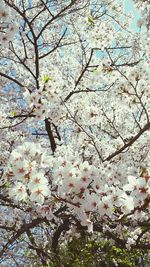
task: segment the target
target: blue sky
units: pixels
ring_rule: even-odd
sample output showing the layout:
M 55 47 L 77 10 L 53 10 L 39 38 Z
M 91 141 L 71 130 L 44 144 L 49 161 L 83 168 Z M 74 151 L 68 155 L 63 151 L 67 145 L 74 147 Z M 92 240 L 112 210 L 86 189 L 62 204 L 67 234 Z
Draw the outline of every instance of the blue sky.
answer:
M 131 13 L 133 17 L 133 22 L 131 26 L 132 26 L 132 29 L 136 30 L 134 31 L 139 31 L 139 29 L 136 24 L 137 20 L 142 17 L 141 16 L 141 15 L 139 10 L 134 7 L 133 2 L 132 0 L 124 0 L 125 11 L 128 13 Z

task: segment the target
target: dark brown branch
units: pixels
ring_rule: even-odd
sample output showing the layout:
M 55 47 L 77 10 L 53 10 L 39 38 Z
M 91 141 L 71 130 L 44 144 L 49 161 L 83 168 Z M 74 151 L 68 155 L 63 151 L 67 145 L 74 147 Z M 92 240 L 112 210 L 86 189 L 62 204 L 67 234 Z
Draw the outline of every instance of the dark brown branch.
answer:
M 52 239 L 52 245 L 51 247 L 53 252 L 56 253 L 57 251 L 59 239 L 63 231 L 65 231 L 65 232 L 69 230 L 69 223 L 70 225 L 69 220 L 70 219 L 66 218 L 63 223 L 63 224 L 60 225 L 55 232 Z
M 57 15 L 52 17 L 43 27 L 37 36 L 37 39 L 40 37 L 43 32 L 47 27 L 49 25 L 55 20 L 63 15 L 65 11 L 66 11 L 74 5 L 77 1 L 78 0 L 72 0 L 70 4 L 61 10 Z
M 9 226 L 11 227 L 4 225 L 0 225 L 0 229 L 1 229 L 9 231 L 13 231 L 15 226 Z
M 45 8 L 52 17 L 54 17 L 54 16 L 47 6 L 46 3 L 45 4 L 43 0 L 41 0 L 41 1 L 45 7 Z M 48 1 L 47 0 L 47 2 L 48 2 Z
M 80 75 L 75 83 L 75 87 L 77 87 L 77 86 L 81 80 L 84 75 L 84 74 L 86 71 L 91 61 L 93 54 L 94 50 L 92 48 L 91 51 L 89 59 L 86 64 Z
M 128 62 L 120 64 L 113 63 L 112 62 L 110 66 L 121 67 L 128 66 L 129 67 L 133 67 L 141 62 L 141 60 L 137 60 L 139 61 L 131 62 L 130 63 Z
M 0 76 L 1 76 L 17 84 L 21 87 L 25 87 L 23 84 L 14 78 L 1 72 L 0 71 Z
M 34 74 L 31 70 L 18 56 L 15 52 L 16 51 L 13 51 L 16 56 L 19 60 L 21 64 L 23 64 L 24 67 L 31 73 L 35 80 L 36 81 L 37 89 L 39 88 L 39 83 L 38 79 L 39 73 L 39 53 L 38 49 L 37 40 L 36 36 L 32 27 L 32 25 L 27 18 L 25 14 L 25 12 L 21 12 L 17 7 L 17 6 L 10 4 L 12 3 L 6 2 L 8 6 L 9 6 L 15 10 L 16 10 L 17 13 L 23 18 L 25 22 L 28 26 L 31 32 L 33 39 L 33 41 L 30 40 L 30 37 L 29 39 L 32 44 L 33 46 L 34 44 L 35 58 L 35 67 L 36 75 L 34 75 Z
M 26 68 L 28 72 L 32 75 L 35 80 L 36 78 L 36 77 L 34 73 L 32 71 L 25 63 L 17 54 L 15 50 L 12 42 L 11 41 L 12 50 L 11 50 L 17 58 L 21 64 L 25 67 L 25 70 Z
M 15 119 L 20 118 L 35 117 L 36 115 L 30 113 L 33 111 L 30 112 L 27 114 L 20 114 L 12 116 L 6 117 L 9 119 L 13 119 L 11 120 Z
M 94 92 L 92 93 L 97 92 L 105 92 L 109 90 L 110 88 L 111 90 L 111 88 L 115 83 L 116 82 L 112 83 L 111 85 L 107 86 L 97 89 L 90 89 L 88 88 L 84 90 L 79 90 L 71 91 L 68 95 L 64 100 L 65 103 L 72 95 L 80 93 L 90 93 Z
M 15 208 L 22 210 L 26 212 L 28 212 L 32 209 L 30 207 L 25 209 L 25 208 L 13 203 L 13 202 L 9 197 L 4 195 L 4 193 L 2 194 L 0 194 L 0 200 L 5 203 L 1 203 L 1 205 L 10 207 Z
M 47 119 L 45 119 L 45 127 L 48 134 L 48 136 L 49 138 L 52 151 L 54 153 L 56 148 L 56 144 L 52 131 L 51 126 L 51 122 Z
M 136 241 L 136 246 L 138 246 L 141 239 L 145 233 L 150 231 L 150 226 L 148 227 L 141 232 L 138 237 Z
M 15 127 L 21 124 L 27 120 L 27 118 L 31 117 L 29 116 L 24 117 L 21 121 L 20 121 L 12 125 L 5 126 L 0 128 L 1 130 L 6 129 L 10 129 Z
M 150 129 L 150 122 L 146 124 L 135 136 L 130 139 L 130 141 L 123 146 L 118 150 L 117 150 L 106 158 L 104 161 L 108 161 L 115 157 L 116 156 L 121 153 L 127 148 L 131 146 L 143 133 Z
M 52 124 L 55 130 L 58 140 L 62 141 L 61 140 L 61 137 L 59 133 L 58 128 L 53 122 Z
M 31 229 L 46 221 L 46 219 L 44 218 L 36 218 L 38 219 L 34 219 L 31 223 L 26 223 L 23 225 L 22 226 L 8 241 L 3 247 L 0 252 L 0 257 L 3 257 L 4 253 L 8 250 L 9 246 L 15 242 L 19 237 L 29 229 Z
M 73 91 L 71 91 L 65 99 L 64 102 L 65 102 L 75 93 L 77 92 L 75 90 L 76 88 L 80 82 L 81 80 L 88 68 L 92 58 L 94 50 L 92 49 L 91 48 L 91 53 L 89 58 L 86 64 L 78 78 L 76 82 L 75 81 L 75 86 Z M 77 91 L 80 92 L 82 91 Z
M 61 42 L 61 41 L 65 35 L 67 30 L 67 27 L 64 32 L 60 38 L 58 42 L 54 48 L 48 52 L 40 56 L 39 55 L 39 59 L 43 58 L 55 51 L 59 46 Z
M 47 252 L 46 254 L 43 249 L 36 246 L 38 245 L 36 243 L 34 237 L 30 229 L 29 228 L 26 232 L 27 236 L 28 236 L 29 240 L 32 245 L 29 245 L 29 249 L 35 250 L 42 264 L 42 265 L 46 266 L 47 264 L 46 258 L 48 258 Z

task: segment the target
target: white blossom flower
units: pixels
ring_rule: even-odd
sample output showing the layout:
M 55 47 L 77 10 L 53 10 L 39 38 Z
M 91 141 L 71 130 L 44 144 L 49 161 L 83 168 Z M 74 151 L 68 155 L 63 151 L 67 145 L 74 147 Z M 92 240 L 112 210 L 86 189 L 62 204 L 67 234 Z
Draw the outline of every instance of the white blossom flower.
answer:
M 111 217 L 113 211 L 113 207 L 111 197 L 104 196 L 102 199 L 103 200 L 99 202 L 98 207 L 98 211 L 100 215 L 100 216 L 107 215 L 110 217 Z
M 125 214 L 127 214 L 134 210 L 134 202 L 133 197 L 125 195 L 127 196 L 122 199 L 121 211 Z
M 44 186 L 44 187 L 47 186 L 48 186 L 48 180 L 45 178 L 43 173 L 41 172 L 37 172 L 39 173 L 32 173 L 30 176 L 30 180 L 28 184 L 28 187 L 30 191 L 32 191 L 36 189 L 41 188 Z
M 127 185 L 123 186 L 123 190 L 126 191 L 132 191 L 136 189 L 137 187 L 137 178 L 133 176 L 128 176 L 127 178 L 129 183 Z
M 10 16 L 8 15 L 10 15 L 8 7 L 7 9 L 5 5 L 1 3 L 0 6 L 0 19 L 4 21 L 9 21 L 10 20 Z
M 23 183 L 19 182 L 16 182 L 14 186 L 13 187 L 9 189 L 9 193 L 10 197 L 12 197 L 18 201 L 26 201 L 28 195 L 27 194 L 26 187 Z
M 50 197 L 51 195 L 51 193 L 48 187 L 49 186 L 43 185 L 42 185 L 38 187 L 33 189 L 31 194 L 30 196 L 30 200 L 34 202 L 36 202 L 42 205 L 43 205 L 44 201 L 45 201 L 45 197 Z

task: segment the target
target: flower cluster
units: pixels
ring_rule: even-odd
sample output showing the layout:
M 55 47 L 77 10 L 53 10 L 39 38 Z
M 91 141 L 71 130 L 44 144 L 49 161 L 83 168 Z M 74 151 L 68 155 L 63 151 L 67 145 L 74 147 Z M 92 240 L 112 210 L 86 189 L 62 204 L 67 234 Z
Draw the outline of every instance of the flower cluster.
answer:
M 142 213 L 144 208 L 149 210 L 149 205 L 150 185 L 149 181 L 148 170 L 143 170 L 140 177 L 128 176 L 128 184 L 124 183 L 124 184 L 115 178 L 119 173 L 116 168 L 116 172 L 109 163 L 102 164 L 98 167 L 90 164 L 86 161 L 82 161 L 78 154 L 78 161 L 76 157 L 68 157 L 67 154 L 61 157 L 57 152 L 54 158 L 45 154 L 42 149 L 39 143 L 35 144 L 26 141 L 22 146 L 18 146 L 12 153 L 10 159 L 10 166 L 7 175 L 9 179 L 9 182 L 15 184 L 9 188 L 9 195 L 19 201 L 32 202 L 42 206 L 41 212 L 48 212 L 47 217 L 52 218 L 51 202 L 52 198 L 57 199 L 58 202 L 64 202 L 73 213 L 80 220 L 82 225 L 88 226 L 89 231 L 92 231 L 93 219 L 93 215 L 97 214 L 100 218 L 104 218 L 114 220 L 118 220 L 122 217 L 138 211 Z M 46 177 L 44 170 L 45 168 L 51 171 L 51 184 Z
M 1 3 L 0 4 L 0 45 L 6 47 L 9 45 L 9 40 L 10 42 L 16 33 L 18 29 L 18 27 L 14 20 L 15 16 L 14 12 L 12 12 L 12 10 L 7 6 L 6 8 L 5 4 Z
M 32 108 L 36 119 L 38 120 L 42 120 L 46 118 L 50 118 L 54 121 L 62 117 L 63 108 L 59 106 L 62 104 L 61 103 L 61 99 L 59 95 L 62 89 L 63 92 L 63 88 L 64 84 L 61 72 L 55 66 L 54 70 L 47 75 L 44 74 L 41 78 L 40 84 L 41 86 L 39 90 L 37 91 L 29 92 L 28 90 L 23 93 L 24 98 L 28 107 Z M 59 82 L 57 79 L 57 74 L 59 77 Z
M 44 171 L 41 169 L 47 167 L 46 156 L 43 152 L 40 144 L 36 144 L 29 142 L 25 142 L 22 146 L 18 146 L 12 153 L 11 155 L 9 168 L 7 174 L 9 182 L 13 182 L 13 186 L 9 190 L 9 194 L 14 197 L 18 201 L 23 201 L 28 202 L 29 200 L 35 202 L 39 202 L 37 203 L 43 204 L 45 200 L 45 197 L 50 197 L 51 193 L 49 189 L 49 184 L 48 180 L 45 176 Z
M 135 6 L 141 10 L 142 16 L 142 20 L 141 18 L 138 22 L 138 25 L 141 29 L 141 26 L 147 26 L 147 28 L 149 28 L 150 18 L 149 16 L 150 12 L 150 8 L 149 1 L 147 0 L 141 1 L 143 0 L 134 0 Z
M 2 67 L 1 74 L 3 79 L 0 83 L 3 88 L 1 93 L 2 101 L 0 112 L 1 145 L 0 172 L 1 179 L 0 184 L 2 204 L 9 200 L 8 195 L 15 201 L 15 205 L 9 207 L 7 214 L 11 210 L 14 214 L 12 231 L 19 229 L 24 222 L 36 218 L 52 222 L 47 226 L 57 233 L 57 225 L 68 221 L 70 231 L 82 230 L 85 225 L 89 232 L 93 232 L 93 226 L 105 237 L 112 232 L 108 237 L 117 236 L 116 240 L 130 249 L 139 243 L 139 238 L 149 243 L 150 236 L 143 237 L 141 226 L 149 222 L 150 209 L 149 144 L 150 111 L 149 98 L 149 48 L 150 38 L 148 32 L 143 31 L 142 24 L 149 26 L 146 5 L 149 1 L 134 0 L 146 13 L 138 22 L 141 31 L 134 33 L 131 24 L 131 16 L 127 14 L 123 6 L 123 1 L 95 0 L 69 1 L 54 1 L 55 5 L 49 1 L 2 1 L 0 8 L 0 42 Z M 15 16 L 17 21 L 21 18 L 20 33 L 14 42 L 10 42 L 16 31 Z M 19 213 L 19 209 L 23 211 L 18 217 L 15 213 Z M 13 206 L 18 207 L 17 211 L 13 211 Z M 1 221 L 4 225 L 8 220 Z

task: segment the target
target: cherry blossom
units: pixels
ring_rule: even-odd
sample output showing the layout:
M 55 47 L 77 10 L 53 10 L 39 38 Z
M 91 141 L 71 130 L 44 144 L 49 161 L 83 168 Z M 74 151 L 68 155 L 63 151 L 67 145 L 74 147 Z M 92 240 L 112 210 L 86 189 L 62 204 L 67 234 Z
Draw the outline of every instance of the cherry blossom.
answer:
M 1 100 L 0 113 L 0 142 L 1 146 L 0 163 L 0 199 L 3 213 L 5 218 L 0 221 L 3 230 L 8 232 L 2 241 L 2 246 L 0 250 L 0 258 L 6 255 L 13 245 L 17 246 L 20 236 L 24 237 L 24 246 L 29 246 L 40 259 L 42 266 L 49 265 L 49 252 L 45 244 L 51 244 L 54 254 L 65 235 L 85 233 L 89 232 L 91 236 L 96 232 L 102 238 L 113 240 L 115 245 L 124 249 L 148 248 L 150 238 L 148 234 L 150 209 L 150 168 L 149 159 L 150 119 L 149 86 L 150 82 L 149 69 L 150 60 L 149 53 L 149 12 L 148 1 L 133 0 L 135 7 L 141 11 L 141 16 L 137 23 L 138 28 L 132 29 L 133 18 L 131 14 L 127 14 L 124 1 L 101 1 L 97 0 L 69 1 L 32 1 L 2 0 L 0 7 L 0 84 L 1 88 L 0 95 Z M 10 222 L 8 216 L 9 212 L 13 215 Z M 6 265 L 12 265 L 9 260 Z M 11 239 L 7 234 L 11 232 Z

